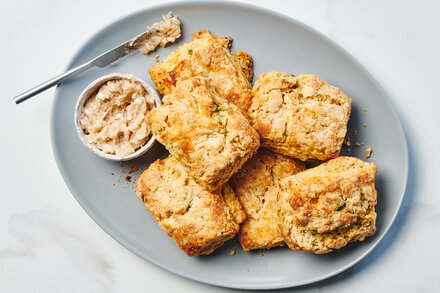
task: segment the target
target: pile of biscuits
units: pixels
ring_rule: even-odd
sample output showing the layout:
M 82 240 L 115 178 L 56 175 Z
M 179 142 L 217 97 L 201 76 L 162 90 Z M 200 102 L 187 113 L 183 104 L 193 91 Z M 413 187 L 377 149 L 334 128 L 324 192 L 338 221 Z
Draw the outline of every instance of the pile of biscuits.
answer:
M 136 193 L 162 228 L 188 256 L 207 255 L 236 235 L 244 250 L 265 249 L 286 244 L 295 251 L 326 253 L 344 246 L 351 241 L 361 240 L 375 233 L 377 193 L 375 187 L 376 165 L 351 157 L 338 157 L 347 129 L 352 100 L 342 91 L 314 75 L 294 75 L 278 72 L 261 74 L 255 84 L 251 85 L 253 74 L 251 56 L 244 52 L 230 53 L 231 38 L 214 36 L 206 29 L 193 35 L 193 41 L 182 45 L 163 61 L 149 69 L 151 77 L 163 99 L 163 105 L 152 110 L 147 119 L 147 123 L 157 140 L 165 146 L 170 153 L 168 158 L 154 162 L 136 181 Z M 313 162 L 320 165 L 306 170 L 305 162 Z

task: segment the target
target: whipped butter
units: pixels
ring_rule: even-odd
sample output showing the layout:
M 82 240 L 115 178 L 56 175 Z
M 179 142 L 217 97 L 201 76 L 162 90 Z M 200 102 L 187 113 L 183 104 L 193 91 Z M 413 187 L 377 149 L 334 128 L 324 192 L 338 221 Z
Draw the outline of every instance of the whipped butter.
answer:
M 133 153 L 143 146 L 151 137 L 151 133 L 146 123 L 146 118 L 150 110 L 155 107 L 155 103 L 154 99 L 140 83 L 134 79 L 120 78 L 105 82 L 98 90 L 88 98 L 83 107 L 80 118 L 80 125 L 88 143 L 107 154 L 115 155 L 119 157 L 127 156 Z

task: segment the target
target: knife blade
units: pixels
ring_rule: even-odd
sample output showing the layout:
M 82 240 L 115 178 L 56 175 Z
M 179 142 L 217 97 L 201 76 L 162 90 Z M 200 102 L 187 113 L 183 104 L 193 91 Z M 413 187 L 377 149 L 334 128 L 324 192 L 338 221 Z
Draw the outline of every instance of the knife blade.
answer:
M 130 54 L 135 51 L 138 50 L 139 46 L 151 36 L 151 32 L 152 31 L 148 30 L 143 33 L 116 47 L 106 52 L 91 60 L 93 65 L 101 68 L 106 66 L 112 63 L 125 56 Z
M 15 103 L 18 104 L 58 84 L 67 79 L 95 66 L 102 68 L 116 61 L 121 58 L 130 54 L 138 50 L 139 46 L 150 38 L 152 33 L 150 29 L 141 34 L 121 44 L 78 66 L 31 89 L 19 95 L 14 98 Z

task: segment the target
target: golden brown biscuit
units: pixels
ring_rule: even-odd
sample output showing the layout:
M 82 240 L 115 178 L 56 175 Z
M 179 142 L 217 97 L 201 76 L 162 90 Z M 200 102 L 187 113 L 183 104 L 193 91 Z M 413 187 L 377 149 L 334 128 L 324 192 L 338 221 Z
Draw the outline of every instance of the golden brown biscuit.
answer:
M 235 236 L 239 229 L 239 224 L 246 218 L 239 202 L 232 193 L 232 189 L 228 186 L 213 192 L 209 192 L 187 175 L 183 167 L 178 163 L 176 159 L 171 156 L 163 160 L 157 160 L 145 171 L 140 176 L 136 184 L 136 192 L 148 210 L 158 222 L 160 226 L 188 256 L 203 255 L 209 254 L 229 239 Z M 235 210 L 230 210 L 228 206 L 233 206 Z M 242 218 L 234 217 L 236 215 L 245 216 Z M 227 193 L 225 197 L 221 195 Z
M 278 188 L 277 184 L 279 180 L 305 170 L 305 166 L 303 162 L 260 148 L 255 156 L 246 162 L 238 172 L 232 176 L 229 182 L 233 188 L 247 213 L 248 217 L 241 227 L 238 238 L 244 250 L 247 251 L 254 249 L 267 249 L 276 246 L 284 245 L 284 241 L 278 227 L 276 202 L 277 198 Z
M 271 72 L 260 75 L 252 90 L 253 97 L 252 104 L 248 111 L 252 126 L 256 129 L 260 136 L 262 145 L 276 152 L 305 161 L 325 161 L 338 156 L 347 130 L 347 123 L 350 115 L 352 99 L 337 88 L 330 85 L 315 75 L 294 75 L 278 72 Z
M 233 103 L 242 109 L 244 114 L 250 105 L 251 97 L 251 85 L 248 78 L 252 79 L 252 61 L 249 55 L 243 52 L 239 52 L 234 55 L 231 54 L 228 48 L 231 42 L 230 38 L 219 37 L 211 34 L 207 29 L 193 35 L 193 41 L 183 45 L 173 52 L 164 60 L 160 63 L 151 67 L 149 71 L 151 78 L 156 85 L 158 92 L 162 95 L 166 95 L 170 93 L 176 85 L 178 81 L 187 79 L 198 76 L 206 77 L 220 95 L 229 102 Z M 246 66 L 243 69 L 240 65 Z
M 373 235 L 376 229 L 375 225 L 376 215 L 374 210 L 377 202 L 377 192 L 375 188 L 375 177 L 377 170 L 375 163 L 367 163 L 353 157 L 339 157 L 316 167 L 286 178 L 280 181 L 280 187 L 278 195 L 278 205 L 279 227 L 284 239 L 292 250 L 319 253 L 326 253 L 344 246 L 349 242 L 358 240 L 363 241 L 365 237 Z
M 148 126 L 158 141 L 164 145 L 188 171 L 190 175 L 208 190 L 215 190 L 228 181 L 231 176 L 240 168 L 242 164 L 256 152 L 259 146 L 259 136 L 235 105 L 228 103 L 211 89 L 206 79 L 198 77 L 179 82 L 173 92 L 163 97 L 163 105 L 152 110 L 147 118 Z

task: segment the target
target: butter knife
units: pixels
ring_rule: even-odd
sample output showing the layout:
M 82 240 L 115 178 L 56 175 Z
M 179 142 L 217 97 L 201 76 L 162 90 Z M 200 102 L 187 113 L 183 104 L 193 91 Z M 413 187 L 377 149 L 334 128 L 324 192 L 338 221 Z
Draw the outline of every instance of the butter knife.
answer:
M 138 46 L 148 39 L 151 35 L 151 31 L 147 30 L 141 34 L 118 46 L 100 55 L 93 59 L 78 66 L 31 89 L 19 95 L 14 98 L 15 103 L 18 104 L 58 84 L 67 79 L 95 66 L 102 68 L 135 51 L 140 47 Z

